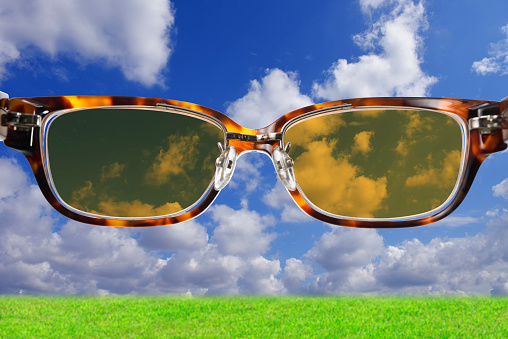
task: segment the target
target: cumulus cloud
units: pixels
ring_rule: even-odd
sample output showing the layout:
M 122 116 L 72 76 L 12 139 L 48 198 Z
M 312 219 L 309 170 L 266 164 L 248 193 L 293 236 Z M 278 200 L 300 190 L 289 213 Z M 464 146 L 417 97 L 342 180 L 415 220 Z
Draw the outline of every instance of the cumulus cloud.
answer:
M 253 80 L 247 94 L 229 105 L 226 112 L 239 123 L 249 127 L 260 127 L 272 122 L 283 114 L 312 103 L 311 97 L 330 99 L 374 95 L 382 96 L 401 95 L 425 95 L 431 85 L 437 81 L 434 77 L 426 75 L 421 69 L 422 40 L 420 33 L 427 25 L 424 7 L 422 3 L 415 4 L 408 0 L 364 0 L 360 2 L 363 13 L 374 13 L 380 17 L 372 23 L 367 31 L 354 37 L 355 42 L 361 47 L 371 51 L 370 54 L 361 56 L 355 64 L 341 58 L 330 70 L 330 77 L 323 83 L 314 82 L 313 96 L 302 94 L 296 72 L 284 72 L 279 69 L 267 70 L 267 74 L 261 81 Z M 301 213 L 291 200 L 288 201 L 284 188 L 277 184 L 265 197 L 268 205 L 281 207 L 281 220 L 293 222 L 305 220 Z M 357 152 L 368 153 L 371 134 L 366 133 L 357 137 Z M 306 144 L 311 138 L 312 131 L 307 123 L 308 130 L 304 133 L 297 133 L 291 144 Z M 331 125 L 321 125 L 314 128 L 321 134 L 326 134 L 326 129 L 333 129 Z M 389 13 L 384 15 L 387 9 Z
M 305 286 L 305 290 L 310 293 L 329 294 L 345 293 L 446 294 L 473 294 L 477 293 L 506 294 L 508 281 L 508 252 L 502 241 L 508 236 L 508 214 L 504 214 L 500 218 L 491 220 L 486 230 L 474 236 L 468 236 L 461 238 L 435 238 L 426 245 L 417 239 L 407 240 L 396 246 L 383 246 L 382 238 L 373 230 L 363 233 L 358 230 L 344 230 L 337 228 L 325 234 L 305 256 L 326 269 L 326 272 L 313 276 L 312 281 Z
M 294 258 L 291 258 L 286 260 L 282 281 L 286 290 L 290 293 L 295 294 L 305 293 L 304 281 L 308 278 L 313 276 L 313 269 L 311 265 L 307 263 L 307 264 L 298 259 Z
M 269 260 L 261 256 L 249 260 L 248 264 L 250 267 L 246 274 L 242 275 L 239 281 L 239 285 L 240 287 L 239 292 L 243 294 L 279 294 L 284 292 L 284 287 L 283 282 L 275 277 L 280 273 L 281 269 L 279 260 Z
M 285 187 L 279 179 L 275 186 L 268 192 L 263 196 L 263 200 L 267 205 L 277 209 L 281 210 L 280 215 L 280 221 L 285 222 L 294 223 L 310 221 L 314 220 L 305 214 L 295 203 L 292 199 Z
M 360 0 L 360 5 L 364 13 L 369 11 L 373 9 L 376 9 L 384 3 L 388 2 L 385 0 Z
M 274 217 L 269 215 L 261 216 L 256 212 L 243 208 L 240 210 L 235 210 L 225 205 L 217 205 L 211 207 L 212 217 L 219 225 L 214 231 L 212 241 L 216 243 L 221 253 L 240 256 L 250 256 L 264 253 L 269 249 L 269 245 L 276 237 L 276 233 L 267 233 L 263 231 L 268 227 L 275 225 L 276 221 Z
M 56 293 L 69 294 L 148 293 L 237 294 L 326 293 L 475 293 L 507 294 L 508 288 L 508 252 L 503 240 L 508 237 L 508 211 L 495 210 L 485 216 L 491 220 L 486 230 L 475 235 L 458 238 L 436 238 L 426 244 L 415 238 L 389 247 L 376 231 L 335 227 L 324 233 L 301 258 L 290 258 L 282 262 L 267 257 L 276 236 L 276 217 L 249 210 L 245 200 L 239 210 L 221 204 L 213 207 L 208 211 L 209 222 L 201 224 L 200 219 L 172 226 L 143 229 L 94 227 L 60 219 L 44 199 L 38 187 L 32 184 L 15 160 L 2 158 L 0 162 L 0 223 L 0 293 Z M 424 74 L 421 68 L 421 39 L 418 34 L 425 25 L 424 7 L 405 0 L 361 0 L 362 8 L 374 14 L 383 7 L 391 8 L 391 12 L 375 21 L 370 29 L 355 39 L 360 45 L 373 51 L 355 63 L 345 62 L 343 68 L 332 67 L 333 74 L 323 83 L 314 85 L 315 95 L 361 96 L 366 85 L 369 95 L 424 94 L 435 79 Z M 261 81 L 253 80 L 249 92 L 242 98 L 231 104 L 227 111 L 241 123 L 251 127 L 270 123 L 284 113 L 311 103 L 310 96 L 301 93 L 296 73 L 287 73 L 274 68 Z M 52 34 L 53 49 L 26 39 L 20 29 L 19 40 L 0 40 L 0 66 L 16 61 L 23 46 L 16 41 L 25 41 L 53 55 L 70 50 L 58 46 L 73 32 L 63 36 Z M 290 222 L 310 219 L 296 207 L 281 183 L 265 194 L 267 205 L 281 208 L 280 220 Z M 258 179 L 259 167 L 246 163 L 237 185 L 242 186 L 252 174 Z M 369 136 L 365 134 L 356 138 L 358 152 L 369 152 Z M 83 53 L 82 57 L 94 60 L 102 58 L 123 69 L 123 64 L 112 62 L 108 56 Z M 388 83 L 378 80 L 388 74 L 382 66 L 387 64 L 395 76 Z M 501 183 L 493 189 L 496 196 L 505 196 L 507 188 Z M 121 165 L 104 171 L 105 176 L 113 176 L 121 171 Z M 453 221 L 473 223 L 479 219 L 469 217 L 456 217 Z M 407 40 L 404 48 L 397 46 L 399 32 Z M 371 71 L 378 79 L 370 83 L 366 77 Z M 350 87 L 345 89 L 339 86 L 343 79 Z M 63 23 L 53 23 L 58 33 Z M 5 8 L 17 9 L 18 4 L 9 4 Z M 261 190 L 258 183 L 250 190 Z M 424 83 L 415 84 L 418 76 Z M 405 64 L 397 65 L 406 56 Z M 81 46 L 71 44 L 73 50 Z M 378 71 L 373 65 L 381 65 Z
M 508 74 L 508 25 L 501 27 L 501 30 L 506 37 L 503 39 L 495 43 L 491 43 L 488 53 L 491 57 L 485 57 L 478 61 L 473 62 L 472 66 L 472 70 L 481 75 L 486 75 L 490 73 L 501 73 L 501 75 Z
M 159 272 L 157 284 L 159 288 L 171 293 L 184 293 L 189 291 L 193 294 L 278 294 L 284 292 L 283 285 L 276 276 L 280 271 L 280 262 L 276 260 L 270 260 L 258 255 L 250 258 L 246 258 L 230 255 L 222 255 L 216 245 L 210 244 L 207 247 L 195 252 L 179 252 L 173 255 Z
M 315 82 L 313 86 L 313 95 L 318 98 L 330 100 L 336 100 L 341 98 L 373 96 L 425 96 L 431 87 L 438 79 L 428 75 L 421 69 L 422 57 L 422 38 L 419 34 L 427 25 L 424 7 L 421 2 L 417 4 L 409 0 L 396 0 L 389 1 L 367 0 L 361 2 L 362 10 L 369 13 L 383 7 L 383 11 L 378 20 L 373 22 L 368 30 L 354 37 L 355 44 L 371 53 L 360 56 L 356 62 L 349 62 L 345 59 L 339 59 L 328 71 L 328 77 L 323 83 Z M 390 14 L 384 14 L 384 6 L 392 6 Z
M 347 293 L 479 293 L 506 294 L 508 281 L 508 251 L 503 241 L 508 237 L 508 211 L 491 212 L 486 230 L 475 235 L 458 238 L 435 238 L 426 245 L 416 238 L 391 246 L 385 245 L 382 237 L 374 230 L 353 229 L 333 226 L 319 238 L 303 257 L 287 259 L 282 267 L 280 260 L 265 257 L 276 235 L 271 228 L 276 222 L 275 217 L 248 210 L 246 203 L 238 211 L 222 204 L 211 208 L 211 237 L 205 227 L 195 220 L 172 226 L 141 229 L 95 227 L 70 221 L 63 223 L 44 199 L 38 187 L 32 184 L 14 159 L 0 158 L 0 172 L 5 183 L 14 183 L 9 191 L 0 190 L 0 277 L 0 293 L 120 294 L 129 293 L 255 294 L 312 293 L 326 294 Z
M 267 74 L 261 81 L 255 80 L 251 80 L 249 91 L 245 96 L 231 103 L 227 108 L 226 113 L 238 123 L 249 128 L 261 128 L 271 123 L 281 116 L 295 109 L 307 106 L 312 104 L 312 100 L 306 95 L 300 93 L 300 84 L 297 73 L 293 72 L 285 72 L 279 69 L 266 70 Z
M 194 220 L 190 220 L 179 224 L 172 225 L 169 227 L 160 227 L 148 228 L 140 230 L 138 241 L 139 245 L 148 250 L 157 251 L 165 251 L 170 252 L 195 250 L 196 249 L 203 248 L 207 245 L 209 238 L 205 228 Z
M 262 255 L 270 249 L 270 244 L 275 238 L 276 234 L 265 231 L 276 222 L 271 215 L 261 215 L 256 212 L 248 210 L 246 204 L 238 211 L 224 205 L 217 205 L 210 208 L 211 215 L 215 226 L 210 241 L 203 246 L 181 250 L 170 257 L 159 275 L 161 280 L 160 284 L 173 293 L 183 293 L 189 289 L 194 294 L 198 293 L 203 294 L 276 294 L 285 292 L 283 284 L 277 276 L 281 271 L 279 260 L 269 260 Z
M 404 242 L 401 246 L 387 250 L 377 265 L 375 275 L 377 281 L 393 291 L 440 293 L 483 293 L 490 292 L 499 285 L 508 281 L 508 260 L 507 251 L 501 239 L 506 239 L 508 232 L 506 227 L 508 216 L 505 214 L 498 219 L 492 220 L 488 225 L 487 230 L 474 236 L 447 239 L 435 238 L 429 244 L 425 245 L 416 239 Z
M 189 291 L 194 294 L 215 293 L 228 293 L 267 294 L 284 292 L 283 284 L 277 276 L 281 271 L 280 262 L 263 257 L 276 235 L 265 230 L 275 224 L 274 217 L 247 210 L 246 204 L 241 210 L 234 210 L 226 206 L 216 206 L 211 209 L 214 229 L 211 239 L 205 227 L 194 220 L 166 227 L 144 228 L 119 228 L 91 226 L 71 221 L 64 222 L 46 201 L 36 185 L 31 184 L 27 176 L 14 159 L 0 158 L 0 173 L 2 177 L 0 192 L 0 293 L 100 294 L 185 293 Z
M 352 267 L 362 267 L 369 264 L 374 258 L 380 254 L 383 249 L 383 238 L 374 230 L 348 228 L 333 226 L 332 231 L 326 233 L 316 242 L 314 247 L 305 255 L 327 271 L 347 270 Z
M 159 258 L 152 256 L 137 245 L 127 229 L 92 227 L 71 221 L 61 225 L 61 230 L 57 232 L 55 226 L 59 224 L 56 214 L 45 200 L 37 186 L 30 184 L 26 174 L 14 160 L 4 158 L 0 160 L 0 172 L 6 173 L 3 183 L 16 182 L 19 184 L 12 188 L 9 195 L 4 194 L 0 200 L 1 227 L 0 232 L 0 293 L 17 293 L 21 290 L 28 293 L 128 293 L 136 291 L 141 293 L 154 276 Z
M 473 62 L 472 69 L 474 71 L 479 74 L 483 75 L 487 75 L 489 73 L 496 73 L 501 70 L 501 66 L 496 57 L 490 57 L 492 58 L 485 57 L 481 60 Z
M 492 289 L 491 291 L 491 295 L 504 295 L 504 296 L 508 295 L 508 282 L 500 280 L 499 283 L 495 284 Z
M 2 1 L 0 12 L 0 81 L 9 75 L 8 66 L 23 60 L 40 51 L 53 58 L 63 55 L 70 56 L 80 62 L 103 62 L 112 67 L 119 67 L 128 80 L 135 81 L 148 86 L 163 83 L 161 75 L 171 53 L 170 31 L 174 22 L 174 13 L 171 3 L 167 0 L 157 0 L 148 2 L 140 0 L 129 1 L 113 0 L 93 0 L 85 2 L 74 0 L 65 2 L 52 0 L 42 2 L 26 0 Z
M 359 293 L 376 291 L 375 279 L 372 275 L 372 262 L 376 260 L 384 251 L 383 239 L 375 230 L 346 228 L 333 226 L 331 231 L 323 234 L 319 240 L 315 242 L 314 247 L 306 253 L 305 257 L 313 263 L 318 265 L 326 271 L 313 276 L 311 281 L 305 286 L 307 293 L 317 294 Z
M 228 186 L 239 190 L 244 194 L 255 191 L 263 186 L 265 178 L 262 171 L 262 166 L 266 163 L 266 158 L 262 156 L 245 156 L 241 155 L 237 160 L 234 174 Z
M 505 179 L 500 183 L 492 187 L 493 193 L 494 196 L 498 197 L 502 197 L 506 199 L 508 199 L 508 178 L 506 179 Z
M 4 199 L 10 197 L 18 192 L 19 188 L 27 185 L 27 181 L 28 179 L 24 172 L 19 170 L 19 166 L 14 159 L 6 158 L 0 158 L 0 178 L 8 178 L 11 180 L 3 181 L 0 187 L 0 199 Z
M 428 225 L 427 227 L 442 226 L 454 227 L 458 227 L 467 225 L 480 223 L 482 221 L 480 218 L 469 216 L 461 216 L 451 215 L 441 220 L 436 223 Z M 487 212 L 486 215 L 492 217 L 496 216 L 496 214 Z

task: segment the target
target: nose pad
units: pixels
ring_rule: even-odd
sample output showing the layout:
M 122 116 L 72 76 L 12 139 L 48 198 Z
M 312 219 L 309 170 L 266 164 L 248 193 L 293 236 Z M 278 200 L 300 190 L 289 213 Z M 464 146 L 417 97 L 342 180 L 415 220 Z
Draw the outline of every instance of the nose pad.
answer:
M 275 168 L 282 182 L 288 190 L 293 191 L 296 189 L 296 180 L 294 174 L 293 167 L 294 161 L 287 153 L 289 150 L 290 144 L 288 143 L 284 151 L 280 146 L 276 146 L 273 150 L 273 154 L 272 157 Z
M 229 145 L 225 150 L 220 142 L 218 144 L 221 154 L 216 160 L 216 169 L 214 182 L 214 186 L 215 190 L 219 191 L 227 185 L 231 178 L 233 174 L 236 165 L 237 153 L 236 149 L 233 145 Z

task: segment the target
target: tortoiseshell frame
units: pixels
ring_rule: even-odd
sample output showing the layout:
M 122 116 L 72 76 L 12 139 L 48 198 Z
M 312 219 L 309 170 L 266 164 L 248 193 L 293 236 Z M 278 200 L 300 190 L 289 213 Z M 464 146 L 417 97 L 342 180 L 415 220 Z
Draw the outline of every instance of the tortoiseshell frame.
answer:
M 240 126 L 227 116 L 215 110 L 191 103 L 164 99 L 136 97 L 65 96 L 63 97 L 43 97 L 0 99 L 0 105 L 5 111 L 41 115 L 44 123 L 45 119 L 59 111 L 68 109 L 113 106 L 144 106 L 154 107 L 158 104 L 172 105 L 204 114 L 214 118 L 221 122 L 229 132 L 251 135 L 262 135 L 270 133 L 279 133 L 295 119 L 309 113 L 336 106 L 350 104 L 351 108 L 394 107 L 436 110 L 453 114 L 463 121 L 466 127 L 470 118 L 478 117 L 477 106 L 486 105 L 498 115 L 508 115 L 508 97 L 499 102 L 490 101 L 437 98 L 364 98 L 335 101 L 317 104 L 295 110 L 283 116 L 265 128 L 257 129 L 250 129 Z M 451 213 L 464 199 L 481 164 L 488 155 L 506 149 L 506 144 L 502 128 L 488 134 L 481 134 L 479 130 L 466 129 L 468 143 L 466 150 L 464 169 L 455 195 L 448 205 L 429 216 L 403 220 L 354 220 L 322 213 L 307 203 L 298 187 L 289 193 L 300 208 L 309 215 L 327 223 L 343 226 L 365 228 L 393 228 L 425 225 L 441 219 Z M 129 220 L 98 218 L 76 213 L 62 205 L 54 195 L 47 178 L 46 171 L 42 157 L 44 147 L 41 143 L 42 133 L 33 128 L 32 133 L 28 131 L 15 130 L 9 127 L 4 144 L 20 151 L 26 156 L 44 196 L 57 211 L 74 220 L 95 225 L 112 226 L 156 226 L 173 224 L 189 220 L 203 213 L 219 193 L 212 186 L 202 200 L 190 210 L 178 215 L 153 219 Z M 271 157 L 276 146 L 282 146 L 279 140 L 272 140 L 260 142 L 251 142 L 239 140 L 228 140 L 228 145 L 234 145 L 240 157 L 242 153 L 255 151 L 265 153 Z

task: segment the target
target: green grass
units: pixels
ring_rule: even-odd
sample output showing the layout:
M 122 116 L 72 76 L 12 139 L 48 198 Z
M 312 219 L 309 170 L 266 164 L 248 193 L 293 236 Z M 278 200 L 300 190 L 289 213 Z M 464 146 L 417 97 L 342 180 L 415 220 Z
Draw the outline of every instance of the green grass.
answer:
M 45 297 L 5 296 L 0 298 L 0 338 L 42 338 L 46 337 L 93 338 L 174 337 L 215 337 L 219 338 L 236 337 L 283 337 L 287 338 L 304 337 L 330 338 L 341 337 L 355 338 L 372 337 L 401 338 L 412 337 L 457 338 L 479 337 L 484 338 L 508 338 L 508 298 L 468 297 L 459 298 L 393 297 L 196 297 L 189 298 L 161 297 Z

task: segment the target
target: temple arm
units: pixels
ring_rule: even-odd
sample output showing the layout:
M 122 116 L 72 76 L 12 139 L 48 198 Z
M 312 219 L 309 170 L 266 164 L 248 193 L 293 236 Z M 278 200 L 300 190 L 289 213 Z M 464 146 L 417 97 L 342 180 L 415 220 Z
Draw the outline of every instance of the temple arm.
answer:
M 508 119 L 508 97 L 505 98 L 500 101 L 501 105 L 501 109 L 500 107 L 501 112 L 501 116 L 502 115 L 504 119 Z M 503 132 L 503 137 L 504 141 L 508 143 L 508 129 L 504 127 Z
M 0 91 L 0 104 L 1 102 L 0 109 L 0 141 L 6 140 L 5 139 L 7 135 L 7 126 L 3 126 L 1 125 L 1 121 L 2 115 L 6 114 L 8 112 L 4 109 L 7 109 L 8 103 L 9 95 L 5 93 Z

